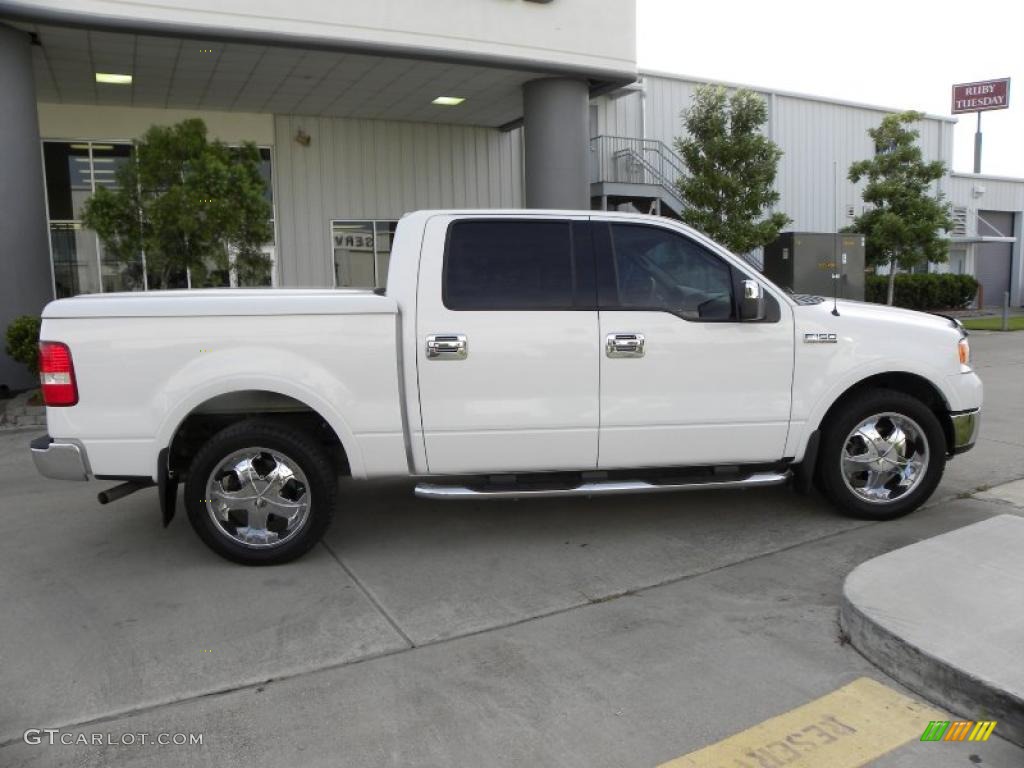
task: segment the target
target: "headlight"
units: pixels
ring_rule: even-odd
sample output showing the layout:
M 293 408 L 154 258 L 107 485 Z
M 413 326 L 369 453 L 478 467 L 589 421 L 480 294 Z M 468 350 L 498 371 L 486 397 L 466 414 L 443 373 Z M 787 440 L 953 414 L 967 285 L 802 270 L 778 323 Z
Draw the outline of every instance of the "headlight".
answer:
M 968 366 L 970 365 L 970 348 L 968 338 L 961 338 L 958 343 L 958 349 L 959 361 L 961 365 Z

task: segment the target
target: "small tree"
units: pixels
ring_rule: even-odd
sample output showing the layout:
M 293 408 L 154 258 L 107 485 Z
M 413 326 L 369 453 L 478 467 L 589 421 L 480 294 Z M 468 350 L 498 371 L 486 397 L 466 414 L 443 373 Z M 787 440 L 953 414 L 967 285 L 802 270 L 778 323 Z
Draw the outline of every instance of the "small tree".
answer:
M 729 95 L 723 86 L 703 85 L 696 90 L 690 107 L 683 112 L 683 123 L 688 135 L 675 139 L 675 145 L 684 160 L 688 174 L 677 183 L 683 202 L 682 220 L 741 255 L 775 240 L 780 230 L 791 220 L 783 213 L 775 211 L 762 219 L 764 211 L 777 203 L 780 197 L 773 186 L 782 150 L 759 131 L 768 118 L 764 100 L 750 90 L 740 89 Z
M 38 375 L 38 349 L 41 321 L 39 316 L 24 315 L 15 318 L 6 329 L 6 339 L 5 352 L 12 359 L 25 365 L 29 372 L 34 376 Z
M 128 263 L 144 252 L 152 287 L 167 287 L 172 274 L 191 270 L 193 284 L 206 284 L 212 271 L 229 269 L 230 254 L 234 254 L 236 274 L 242 284 L 265 282 L 270 263 L 261 247 L 272 239 L 271 209 L 265 198 L 265 182 L 261 176 L 259 152 L 253 143 L 231 148 L 218 141 L 208 142 L 206 124 L 200 119 L 190 119 L 170 127 L 152 126 L 135 145 L 133 162 L 124 163 L 117 171 L 117 189 L 99 188 L 84 207 L 83 224 L 99 233 L 107 255 Z
M 888 265 L 889 274 L 886 304 L 893 305 L 895 278 L 898 268 L 907 269 L 926 262 L 945 262 L 948 257 L 948 243 L 938 232 L 948 232 L 953 227 L 948 204 L 943 202 L 943 194 L 930 195 L 929 187 L 944 175 L 946 169 L 941 161 L 924 162 L 921 148 L 916 144 L 919 131 L 906 127 L 924 117 L 920 112 L 908 111 L 886 116 L 878 127 L 867 131 L 875 144 L 875 157 L 851 164 L 848 177 L 854 183 L 867 178 L 862 200 L 870 206 L 848 229 L 866 235 L 866 260 L 869 265 Z

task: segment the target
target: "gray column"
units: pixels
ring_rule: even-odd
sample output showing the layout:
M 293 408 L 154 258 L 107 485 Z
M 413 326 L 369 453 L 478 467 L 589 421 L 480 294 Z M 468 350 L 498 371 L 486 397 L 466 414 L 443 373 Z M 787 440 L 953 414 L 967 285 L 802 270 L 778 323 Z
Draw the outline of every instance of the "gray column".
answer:
M 24 314 L 39 314 L 46 302 L 53 298 L 52 276 L 48 243 L 38 121 L 33 78 L 31 46 L 28 33 L 0 24 L 0 145 L 4 151 L 3 169 L 0 173 L 0 317 L 0 337 L 5 337 L 7 326 L 14 317 Z M 37 384 L 21 364 L 8 359 L 0 343 L 0 384 L 15 389 Z
M 525 205 L 530 208 L 581 209 L 590 210 L 589 131 L 589 87 L 584 80 L 565 78 L 546 78 L 527 82 L 523 85 L 525 148 Z

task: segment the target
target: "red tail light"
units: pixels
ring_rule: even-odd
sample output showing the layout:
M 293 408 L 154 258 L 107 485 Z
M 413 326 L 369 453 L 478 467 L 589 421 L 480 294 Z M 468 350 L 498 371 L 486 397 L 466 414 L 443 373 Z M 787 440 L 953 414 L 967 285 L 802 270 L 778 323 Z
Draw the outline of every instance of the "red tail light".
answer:
M 71 354 L 66 344 L 59 342 L 41 341 L 39 345 L 39 367 L 42 395 L 46 406 L 74 406 L 78 401 L 78 394 Z

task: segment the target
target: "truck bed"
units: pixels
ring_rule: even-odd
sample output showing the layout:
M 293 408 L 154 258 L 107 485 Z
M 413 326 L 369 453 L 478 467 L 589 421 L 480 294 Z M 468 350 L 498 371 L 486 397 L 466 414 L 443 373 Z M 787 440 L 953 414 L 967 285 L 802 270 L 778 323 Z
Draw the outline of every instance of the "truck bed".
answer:
M 157 456 L 189 413 L 209 406 L 230 407 L 224 397 L 250 398 L 262 392 L 315 411 L 329 424 L 347 447 L 354 476 L 364 476 L 363 455 L 379 473 L 406 473 L 407 467 L 399 394 L 398 309 L 394 300 L 362 290 L 218 289 L 81 296 L 52 303 L 44 311 L 41 339 L 65 342 L 70 349 L 81 403 L 73 408 L 48 407 L 47 418 L 51 437 L 76 439 L 86 448 L 92 475 L 156 476 Z

